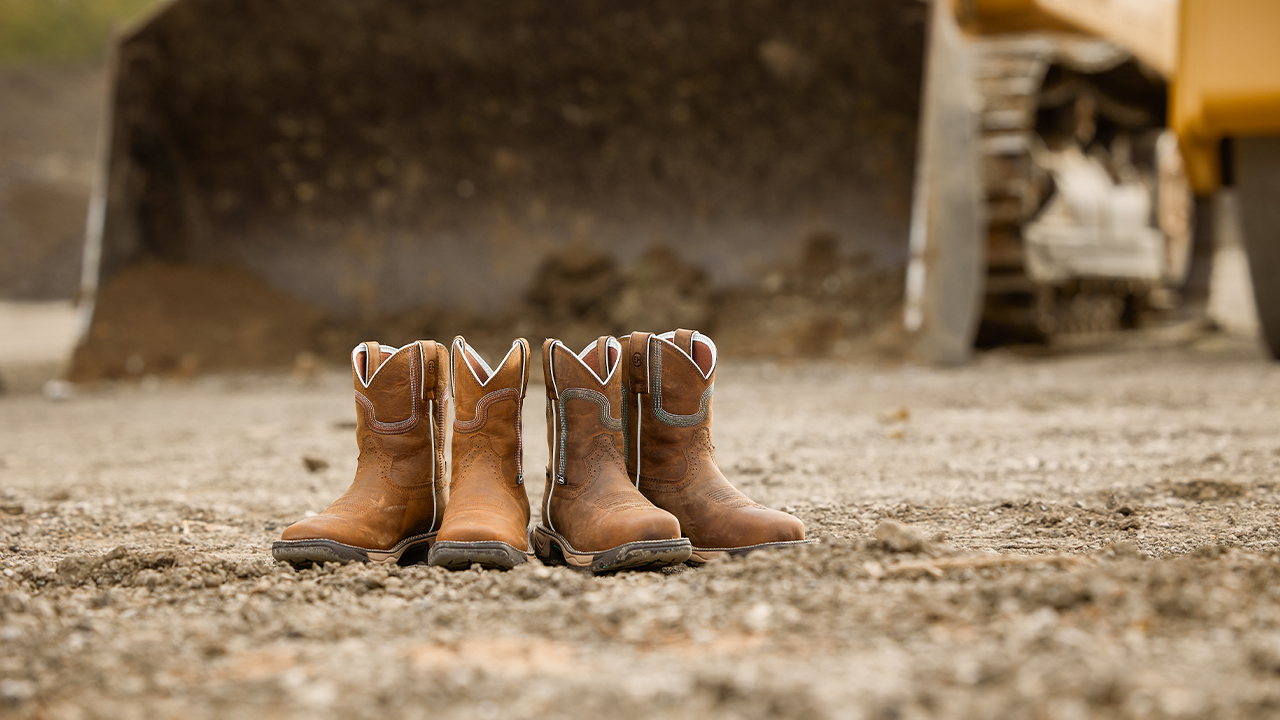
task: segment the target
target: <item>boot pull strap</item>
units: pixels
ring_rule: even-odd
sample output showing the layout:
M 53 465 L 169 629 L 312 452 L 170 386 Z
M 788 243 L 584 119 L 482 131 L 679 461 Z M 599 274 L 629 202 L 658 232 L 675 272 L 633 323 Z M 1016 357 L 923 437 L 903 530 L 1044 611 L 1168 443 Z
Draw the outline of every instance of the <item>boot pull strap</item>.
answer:
M 440 374 L 442 369 L 439 357 L 439 349 L 437 341 L 418 341 L 423 362 L 422 399 L 431 400 L 440 400 L 438 392 Z
M 629 391 L 634 394 L 650 394 L 649 361 L 649 352 L 653 334 L 646 332 L 633 332 L 628 339 L 628 349 L 629 358 L 627 365 Z
M 613 337 L 606 335 L 598 338 L 596 342 L 596 359 L 598 370 L 598 376 L 602 382 L 609 376 L 609 342 Z
M 381 365 L 382 360 L 380 343 L 372 341 L 368 341 L 363 343 L 365 347 L 365 362 L 363 374 L 363 383 L 368 384 Z
M 449 397 L 456 397 L 456 392 L 455 383 L 457 375 L 457 364 L 458 360 L 457 353 L 465 344 L 465 339 L 462 335 L 457 335 L 450 344 L 448 354 L 448 364 L 450 373 L 449 378 Z M 463 362 L 467 362 L 464 357 Z
M 556 400 L 556 389 L 552 366 L 551 354 L 556 340 L 549 338 L 544 341 L 542 348 L 542 352 L 544 376 L 544 384 L 546 389 L 547 397 L 552 400 Z
M 693 359 L 693 338 L 696 333 L 690 330 L 679 329 L 674 332 L 674 344 L 686 353 L 689 358 Z
M 529 353 L 529 345 L 526 339 L 518 337 L 517 341 L 520 347 L 521 379 L 519 390 L 519 396 L 522 401 L 526 394 L 528 379 Z

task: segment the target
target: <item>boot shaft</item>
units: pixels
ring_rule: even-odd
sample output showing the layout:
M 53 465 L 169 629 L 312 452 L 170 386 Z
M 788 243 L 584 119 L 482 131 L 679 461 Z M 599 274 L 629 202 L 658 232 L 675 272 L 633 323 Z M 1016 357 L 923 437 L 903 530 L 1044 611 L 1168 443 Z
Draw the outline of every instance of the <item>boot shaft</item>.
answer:
M 455 406 L 455 417 L 452 450 L 457 476 L 459 459 L 490 449 L 500 458 L 503 478 L 515 484 L 523 484 L 522 449 L 522 407 L 527 385 L 529 352 L 528 343 L 523 338 L 516 340 L 496 368 L 491 368 L 476 351 L 460 336 L 453 341 L 450 349 L 452 390 Z
M 549 339 L 543 345 L 544 376 L 547 396 L 549 463 L 543 515 L 546 522 L 556 491 L 563 497 L 574 496 L 582 483 L 614 470 L 612 460 L 615 456 L 621 473 L 622 423 L 620 415 L 622 394 L 621 345 L 615 338 L 603 336 L 580 353 L 574 353 L 560 341 Z
M 374 455 L 390 459 L 390 481 L 405 488 L 426 483 L 447 485 L 443 445 L 444 427 L 448 401 L 449 376 L 447 350 L 435 341 L 418 341 L 396 349 L 388 349 L 375 342 L 366 342 L 356 346 L 352 353 L 352 370 L 357 416 L 356 434 L 361 453 L 361 464 L 371 462 Z
M 685 476 L 690 465 L 701 462 L 700 455 L 710 462 L 715 462 L 711 446 L 712 402 L 717 355 L 714 343 L 706 336 L 695 331 L 678 330 L 658 335 L 638 331 L 624 340 L 624 352 L 629 356 L 623 412 L 627 470 L 633 482 L 639 486 L 640 476 L 674 479 Z
M 742 553 L 765 547 L 780 547 L 805 542 L 803 523 L 788 514 L 760 506 L 734 487 L 717 466 L 711 437 L 712 403 L 717 357 L 714 342 L 696 331 L 679 330 L 661 335 L 634 333 L 625 341 L 629 357 L 626 426 L 628 475 L 639 491 L 655 505 L 672 513 L 679 520 L 681 531 L 694 545 L 693 562 L 700 563 L 724 553 Z

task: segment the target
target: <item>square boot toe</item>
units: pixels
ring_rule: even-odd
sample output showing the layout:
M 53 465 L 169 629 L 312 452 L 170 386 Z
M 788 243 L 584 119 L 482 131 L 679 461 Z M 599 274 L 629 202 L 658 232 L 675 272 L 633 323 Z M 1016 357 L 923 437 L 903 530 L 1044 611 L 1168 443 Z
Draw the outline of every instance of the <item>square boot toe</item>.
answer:
M 379 542 L 367 528 L 347 518 L 333 515 L 320 514 L 297 522 L 286 528 L 280 538 L 285 541 L 321 539 L 370 550 L 384 550 L 390 547 L 383 547 L 385 543 Z
M 762 507 L 744 508 L 726 518 L 717 531 L 694 534 L 704 537 L 690 537 L 695 546 L 703 548 L 740 548 L 773 543 L 802 541 L 806 538 L 804 524 L 798 518 L 780 511 Z
M 767 511 L 768 521 L 763 524 L 766 530 L 762 534 L 767 535 L 768 539 L 761 540 L 761 542 L 792 542 L 805 540 L 805 528 L 803 522 L 790 514 L 770 509 Z
M 618 540 L 616 545 L 639 541 L 675 539 L 681 537 L 680 523 L 673 514 L 655 507 L 624 512 L 614 519 L 612 531 Z
M 486 522 L 479 519 L 470 518 L 460 521 L 446 520 L 436 537 L 436 542 L 503 542 L 523 552 L 528 552 L 528 543 L 527 528 L 516 527 L 496 522 Z

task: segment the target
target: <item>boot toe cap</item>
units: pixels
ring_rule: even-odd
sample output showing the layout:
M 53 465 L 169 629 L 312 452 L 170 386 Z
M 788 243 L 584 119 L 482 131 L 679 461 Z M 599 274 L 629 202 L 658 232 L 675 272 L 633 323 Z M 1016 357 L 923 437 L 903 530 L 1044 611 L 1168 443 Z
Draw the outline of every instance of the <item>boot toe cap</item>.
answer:
M 805 528 L 803 522 L 790 514 L 775 510 L 771 510 L 767 530 L 768 539 L 761 542 L 795 542 L 805 540 Z
M 625 542 L 652 540 L 667 540 L 681 537 L 680 525 L 678 519 L 670 513 L 657 508 L 653 508 L 637 512 L 627 513 L 619 529 L 624 530 L 627 536 Z
M 744 509 L 724 518 L 718 523 L 694 534 L 694 546 L 706 548 L 743 548 L 774 543 L 803 541 L 805 537 L 805 527 L 798 518 L 780 511 L 758 506 Z
M 330 515 L 321 514 L 301 520 L 289 526 L 282 532 L 281 539 L 287 541 L 322 539 L 367 549 L 380 549 L 379 544 L 366 529 L 355 525 L 347 519 Z
M 446 522 L 442 527 L 436 538 L 437 542 L 447 541 L 468 543 L 497 541 L 506 543 L 522 551 L 527 550 L 527 528 L 472 521 L 470 522 Z

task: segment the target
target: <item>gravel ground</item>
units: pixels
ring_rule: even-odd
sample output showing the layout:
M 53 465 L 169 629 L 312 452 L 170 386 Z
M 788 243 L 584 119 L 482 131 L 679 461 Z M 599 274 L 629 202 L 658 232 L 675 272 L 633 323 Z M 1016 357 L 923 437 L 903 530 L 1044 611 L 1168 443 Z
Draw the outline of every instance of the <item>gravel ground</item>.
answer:
M 719 374 L 715 438 L 722 467 L 754 498 L 804 518 L 816 545 L 689 568 L 597 578 L 534 563 L 506 573 L 411 567 L 329 566 L 298 571 L 270 561 L 268 545 L 293 519 L 322 508 L 346 487 L 355 465 L 352 404 L 345 374 L 235 376 L 97 386 L 56 404 L 35 395 L 0 396 L 0 718 L 166 717 L 431 718 L 446 717 L 1044 718 L 1275 717 L 1280 711 L 1280 484 L 1280 369 L 1242 341 L 1212 336 L 1175 347 L 1131 347 L 1046 358 L 999 352 L 957 371 L 810 363 L 723 363 Z M 543 438 L 539 378 L 532 379 L 525 437 Z M 544 464 L 546 448 L 532 443 L 525 462 Z

